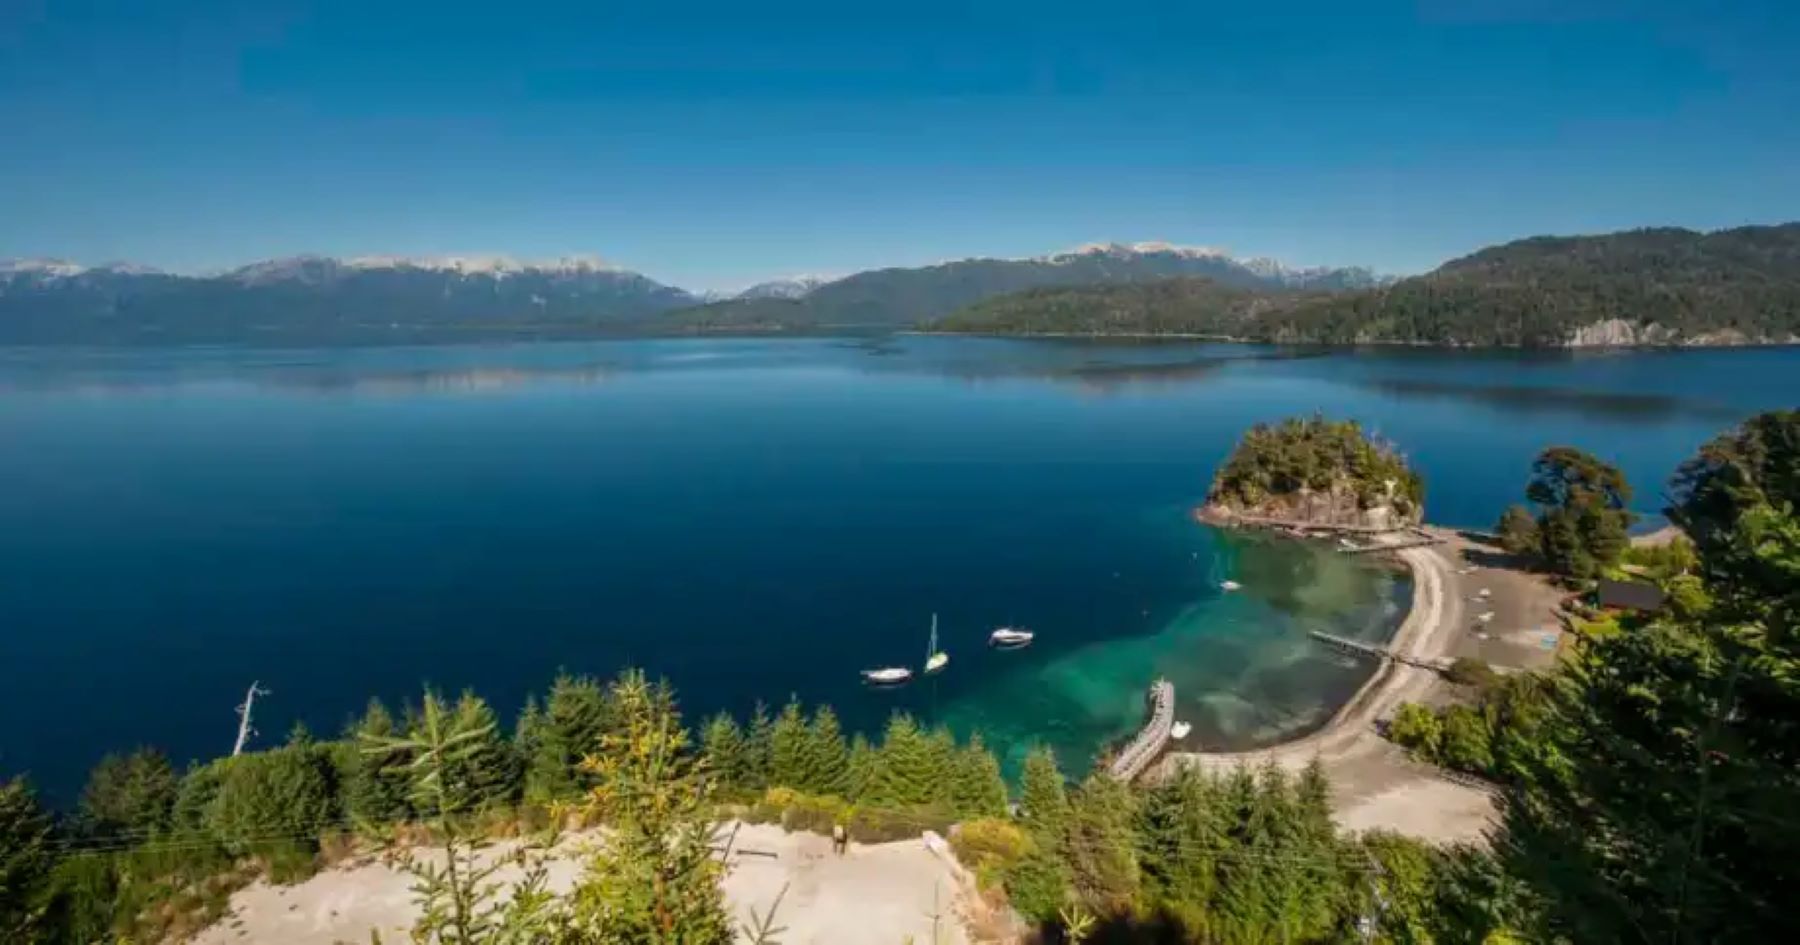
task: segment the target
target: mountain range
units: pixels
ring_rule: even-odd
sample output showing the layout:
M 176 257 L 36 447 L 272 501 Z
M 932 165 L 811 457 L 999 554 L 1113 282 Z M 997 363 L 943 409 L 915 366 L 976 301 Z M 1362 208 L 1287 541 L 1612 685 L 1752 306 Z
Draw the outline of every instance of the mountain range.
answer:
M 1402 344 L 1453 347 L 1699 346 L 1800 343 L 1800 223 L 1701 232 L 1670 228 L 1635 230 L 1597 236 L 1532 238 L 1489 248 L 1449 262 L 1429 273 L 1355 291 L 1247 290 L 1208 280 L 1180 279 L 1157 283 L 1058 287 L 985 299 L 932 324 L 938 330 L 1001 334 L 1185 334 L 1279 343 Z
M 1144 243 L 1095 245 L 1030 259 L 969 259 L 910 269 L 884 269 L 838 278 L 806 277 L 762 283 L 726 297 L 676 288 L 587 256 L 528 262 L 500 256 L 335 258 L 308 256 L 262 261 L 213 275 L 187 276 L 122 264 L 87 267 L 59 260 L 0 261 L 0 342 L 103 344 L 166 343 L 370 343 L 490 338 L 750 331 L 824 330 L 845 326 L 892 329 L 918 325 L 985 297 L 1037 286 L 1137 281 L 1201 274 L 1235 285 L 1273 289 L 1291 285 L 1346 286 L 1375 284 L 1379 279 L 1362 269 L 1293 268 L 1265 259 L 1239 261 L 1217 250 Z
M 765 282 L 729 296 L 687 291 L 588 256 L 526 262 L 503 256 L 290 258 L 258 262 L 214 275 L 178 275 L 121 263 L 88 267 L 57 260 L 0 260 L 0 344 L 359 344 L 718 333 L 882 331 L 922 327 L 1000 333 L 1199 333 L 1285 342 L 1543 346 L 1594 344 L 1726 344 L 1800 341 L 1800 223 L 1705 232 L 1668 228 L 1574 237 L 1538 237 L 1487 248 L 1419 276 L 1392 280 L 1360 267 L 1294 267 L 1267 258 L 1239 259 L 1217 249 L 1160 243 L 1095 243 L 1031 259 L 971 258 L 924 266 Z

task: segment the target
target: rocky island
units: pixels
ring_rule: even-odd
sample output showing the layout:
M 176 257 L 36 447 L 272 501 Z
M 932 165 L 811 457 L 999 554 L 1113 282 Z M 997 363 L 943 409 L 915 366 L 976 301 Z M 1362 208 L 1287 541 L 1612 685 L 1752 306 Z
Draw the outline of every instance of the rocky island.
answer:
M 1386 531 L 1420 524 L 1423 516 L 1424 482 L 1392 444 L 1366 433 L 1356 421 L 1336 421 L 1318 415 L 1308 418 L 1289 418 L 1277 424 L 1258 424 L 1245 433 L 1215 476 L 1204 503 L 1196 512 L 1196 518 L 1211 525 L 1271 526 L 1303 530 Z

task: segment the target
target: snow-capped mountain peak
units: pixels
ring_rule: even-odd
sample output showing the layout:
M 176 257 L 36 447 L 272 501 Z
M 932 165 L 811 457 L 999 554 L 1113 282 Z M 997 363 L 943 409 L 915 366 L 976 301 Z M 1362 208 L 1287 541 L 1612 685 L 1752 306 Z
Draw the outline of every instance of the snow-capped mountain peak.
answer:
M 354 269 L 398 269 L 405 268 L 498 276 L 531 271 L 558 273 L 584 273 L 617 271 L 617 267 L 594 255 L 572 255 L 543 260 L 522 260 L 511 256 L 494 254 L 475 254 L 419 257 L 390 255 L 361 256 L 345 260 L 344 265 Z
M 1118 256 L 1164 254 L 1196 259 L 1231 258 L 1225 250 L 1214 247 L 1181 245 L 1163 241 L 1141 241 L 1132 243 L 1106 242 L 1096 242 L 1088 243 L 1043 257 L 1049 261 L 1065 260 L 1083 256 L 1106 255 Z
M 804 297 L 823 285 L 835 281 L 835 277 L 812 275 L 800 275 L 761 282 L 740 291 L 729 297 L 745 299 L 771 298 L 788 299 L 796 299 Z
M 22 275 L 26 274 L 50 277 L 65 277 L 77 275 L 87 271 L 87 267 L 66 260 L 47 258 L 23 258 L 19 259 L 0 259 L 0 275 Z

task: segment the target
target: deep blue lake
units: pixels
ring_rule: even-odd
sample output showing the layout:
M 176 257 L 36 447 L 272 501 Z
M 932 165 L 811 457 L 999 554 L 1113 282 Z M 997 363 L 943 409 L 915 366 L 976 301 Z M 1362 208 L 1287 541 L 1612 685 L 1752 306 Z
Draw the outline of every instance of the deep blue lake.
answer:
M 902 336 L 875 340 L 702 340 L 389 349 L 104 351 L 0 349 L 0 775 L 24 771 L 64 802 L 102 752 L 156 743 L 181 760 L 228 752 L 244 687 L 257 678 L 274 693 L 257 706 L 262 745 L 277 742 L 296 719 L 332 733 L 373 694 L 398 702 L 428 684 L 478 690 L 508 718 L 560 668 L 606 675 L 629 663 L 672 679 L 690 716 L 788 699 L 832 702 L 853 726 L 873 730 L 896 706 L 959 729 L 978 728 L 1013 757 L 1039 739 L 1080 760 L 1139 721 L 1144 688 L 1159 674 L 1175 679 L 1184 717 L 1208 745 L 1242 748 L 1321 721 L 1367 672 L 1307 645 L 1307 628 L 1376 638 L 1395 625 L 1408 594 L 1404 579 L 1306 547 L 1219 536 L 1186 518 L 1233 441 L 1252 422 L 1317 411 L 1356 418 L 1401 446 L 1426 476 L 1431 520 L 1485 528 L 1522 490 L 1533 455 L 1547 444 L 1577 444 L 1623 466 L 1652 514 L 1671 470 L 1706 439 L 1756 410 L 1800 404 L 1800 349 L 1533 355 L 1402 350 L 1326 352 L 1234 345 L 1133 345 Z M 947 673 L 898 692 L 869 693 L 856 678 L 865 666 L 921 663 L 934 611 L 953 662 Z M 998 655 L 981 647 L 990 628 L 1009 622 L 1038 630 L 1034 648 Z

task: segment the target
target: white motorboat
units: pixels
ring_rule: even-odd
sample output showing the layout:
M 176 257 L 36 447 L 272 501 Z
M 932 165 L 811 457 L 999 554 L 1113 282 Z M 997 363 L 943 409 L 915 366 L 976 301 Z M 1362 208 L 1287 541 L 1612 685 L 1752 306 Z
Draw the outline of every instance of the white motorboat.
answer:
M 903 685 L 912 679 L 913 671 L 905 667 L 887 667 L 870 670 L 864 670 L 861 674 L 864 681 L 867 685 L 882 687 Z
M 1022 628 L 1008 627 L 996 628 L 991 634 L 989 642 L 990 646 L 1001 649 L 1014 649 L 1026 647 L 1033 641 L 1034 632 Z
M 1191 725 L 1185 722 L 1177 721 L 1172 724 L 1170 733 L 1173 739 L 1179 740 L 1185 738 L 1191 731 Z
M 1228 592 L 1232 592 L 1241 589 L 1242 585 L 1238 582 L 1231 580 L 1225 580 L 1219 585 L 1222 590 Z
M 932 619 L 932 627 L 927 652 L 927 658 L 924 665 L 924 673 L 928 675 L 936 673 L 945 668 L 949 661 L 948 655 L 938 649 L 937 616 L 934 612 Z

